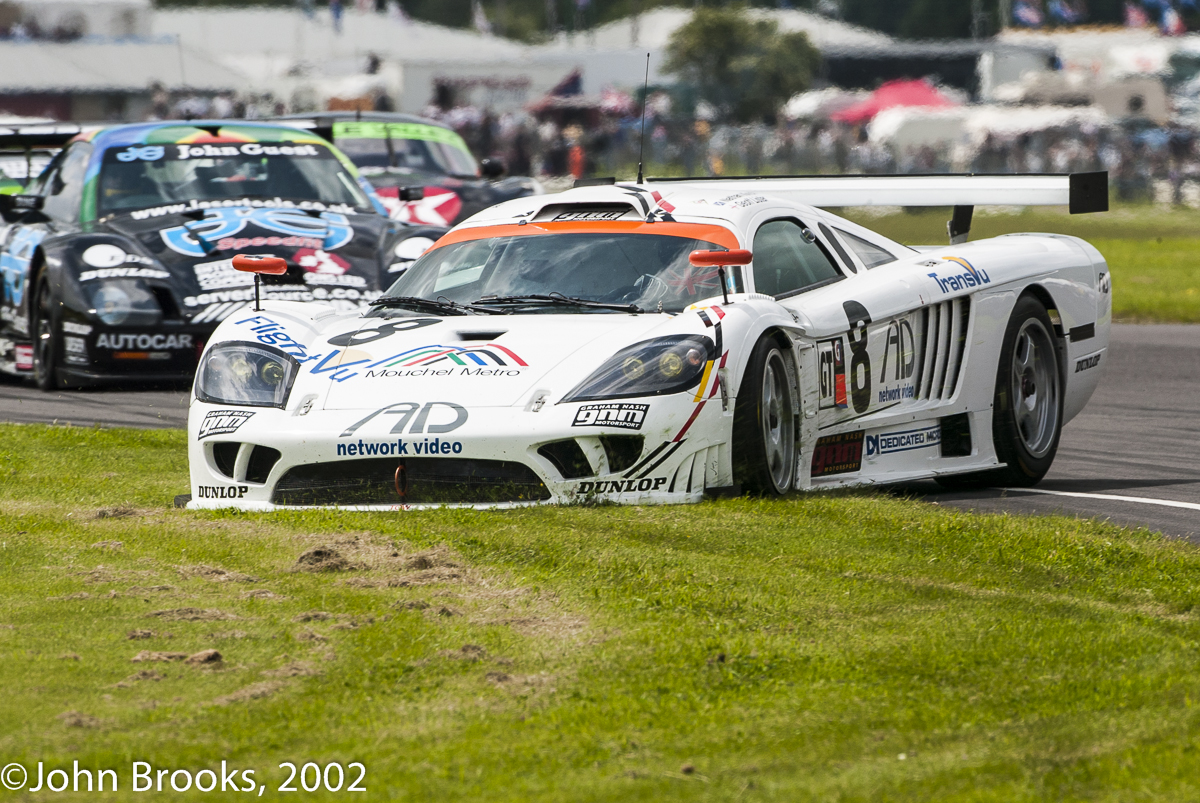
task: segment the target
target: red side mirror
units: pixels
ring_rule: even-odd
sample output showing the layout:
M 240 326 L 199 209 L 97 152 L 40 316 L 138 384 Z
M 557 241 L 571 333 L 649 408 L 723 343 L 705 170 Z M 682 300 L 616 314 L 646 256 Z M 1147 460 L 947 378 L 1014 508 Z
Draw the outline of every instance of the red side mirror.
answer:
M 752 260 L 752 253 L 748 250 L 741 249 L 727 251 L 705 250 L 692 251 L 689 257 L 689 261 L 692 266 L 699 267 L 717 267 L 749 264 Z
M 287 262 L 282 258 L 271 256 L 239 255 L 233 257 L 232 264 L 235 269 L 258 274 L 281 275 L 287 272 Z

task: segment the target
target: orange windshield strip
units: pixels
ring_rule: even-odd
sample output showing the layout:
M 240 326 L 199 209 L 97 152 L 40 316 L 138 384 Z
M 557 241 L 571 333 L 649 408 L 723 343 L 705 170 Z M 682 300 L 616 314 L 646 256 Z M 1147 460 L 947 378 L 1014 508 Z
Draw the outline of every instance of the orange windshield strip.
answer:
M 513 224 L 466 228 L 451 232 L 440 239 L 431 247 L 430 251 L 451 244 L 497 237 L 530 236 L 560 233 L 613 233 L 650 234 L 680 237 L 709 242 L 731 249 L 737 249 L 741 247 L 734 233 L 722 226 L 687 223 L 629 221 L 583 222 L 551 222 L 521 225 Z

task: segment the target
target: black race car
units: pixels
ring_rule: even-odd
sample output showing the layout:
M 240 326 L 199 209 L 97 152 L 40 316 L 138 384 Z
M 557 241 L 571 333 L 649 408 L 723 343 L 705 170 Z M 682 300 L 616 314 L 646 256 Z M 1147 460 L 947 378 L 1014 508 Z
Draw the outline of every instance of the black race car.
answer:
M 446 231 L 443 227 L 417 226 L 386 218 L 380 201 L 347 158 L 313 133 L 281 125 L 194 121 L 123 125 L 62 135 L 61 125 L 44 143 L 66 146 L 21 195 L 0 195 L 0 210 L 6 224 L 0 236 L 0 273 L 4 279 L 0 309 L 0 372 L 34 377 L 42 389 L 131 380 L 190 380 L 206 339 L 220 321 L 253 302 L 253 276 L 231 267 L 236 254 L 271 254 L 287 259 L 287 273 L 264 278 L 263 298 L 321 303 L 343 310 L 367 305 L 423 250 Z M 21 132 L 27 145 L 34 134 Z
M 461 137 L 450 127 L 429 119 L 407 114 L 375 112 L 327 112 L 316 115 L 295 115 L 279 118 L 282 122 L 311 130 L 333 143 L 351 159 L 377 190 L 391 217 L 408 223 L 450 226 L 494 204 L 521 197 L 542 194 L 544 189 L 536 179 L 525 177 L 502 178 L 506 168 L 498 159 L 486 158 L 478 163 Z

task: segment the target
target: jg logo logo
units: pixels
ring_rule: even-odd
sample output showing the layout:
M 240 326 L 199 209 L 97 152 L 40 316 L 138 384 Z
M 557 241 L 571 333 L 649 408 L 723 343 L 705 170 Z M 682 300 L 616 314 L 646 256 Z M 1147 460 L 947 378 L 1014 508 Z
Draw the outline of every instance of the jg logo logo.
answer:
M 131 162 L 140 160 L 149 161 L 157 161 L 162 159 L 165 154 L 165 148 L 160 145 L 143 147 L 131 146 L 124 151 L 120 152 L 116 155 L 117 160 L 123 162 Z
M 251 224 L 267 230 L 291 236 L 322 239 L 324 250 L 329 251 L 342 247 L 352 239 L 353 230 L 344 214 L 323 211 L 317 219 L 299 210 L 266 208 L 233 208 L 207 209 L 204 219 L 196 223 L 165 229 L 160 234 L 170 249 L 187 256 L 202 257 L 208 253 L 200 241 L 212 242 L 235 235 Z

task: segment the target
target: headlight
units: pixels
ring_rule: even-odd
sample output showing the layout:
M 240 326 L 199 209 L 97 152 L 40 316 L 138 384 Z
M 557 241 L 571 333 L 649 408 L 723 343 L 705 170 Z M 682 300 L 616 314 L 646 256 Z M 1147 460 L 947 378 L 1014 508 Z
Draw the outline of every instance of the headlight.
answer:
M 153 325 L 158 322 L 161 311 L 155 297 L 136 280 L 116 280 L 99 283 L 92 291 L 91 296 L 93 311 L 102 322 L 110 326 L 118 326 L 123 324 L 139 326 Z
M 618 352 L 587 379 L 567 395 L 563 400 L 571 402 L 672 394 L 687 390 L 697 385 L 709 360 L 714 359 L 715 345 L 709 338 L 696 335 L 677 335 L 652 339 L 629 347 Z
M 200 401 L 251 406 L 284 408 L 300 365 L 295 359 L 281 351 L 250 342 L 229 342 L 213 347 L 206 355 L 198 371 L 195 386 L 195 395 Z
M 91 246 L 82 253 L 82 261 L 90 266 L 98 268 L 111 268 L 124 264 L 128 258 L 128 254 L 122 249 L 115 245 L 102 243 Z

